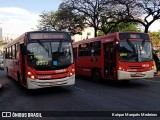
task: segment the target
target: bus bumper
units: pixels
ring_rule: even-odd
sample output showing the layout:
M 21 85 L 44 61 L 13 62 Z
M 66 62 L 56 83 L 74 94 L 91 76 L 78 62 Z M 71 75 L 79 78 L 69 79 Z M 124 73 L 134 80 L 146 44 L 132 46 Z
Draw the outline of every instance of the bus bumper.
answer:
M 117 76 L 118 78 L 116 79 L 121 80 L 127 80 L 134 79 L 147 78 L 153 78 L 154 76 L 154 70 L 147 71 L 143 72 L 130 72 L 118 70 L 117 72 Z
M 46 80 L 42 80 L 36 79 L 34 80 L 30 78 L 27 78 L 27 88 L 30 89 L 47 88 L 46 87 L 62 86 L 66 86 L 75 84 L 75 75 L 73 75 L 73 76 L 60 79 L 54 79 Z

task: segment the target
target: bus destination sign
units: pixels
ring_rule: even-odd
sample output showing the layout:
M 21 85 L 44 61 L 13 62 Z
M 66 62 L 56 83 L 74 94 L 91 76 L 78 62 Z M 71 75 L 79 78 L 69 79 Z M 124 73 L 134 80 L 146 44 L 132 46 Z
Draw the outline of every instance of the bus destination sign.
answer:
M 149 35 L 148 34 L 138 33 L 119 33 L 119 38 L 120 40 L 131 39 L 137 39 L 150 40 L 149 37 Z
M 41 39 L 41 40 L 44 39 L 65 39 L 66 37 L 66 35 L 62 33 L 30 33 L 30 39 L 34 40 Z

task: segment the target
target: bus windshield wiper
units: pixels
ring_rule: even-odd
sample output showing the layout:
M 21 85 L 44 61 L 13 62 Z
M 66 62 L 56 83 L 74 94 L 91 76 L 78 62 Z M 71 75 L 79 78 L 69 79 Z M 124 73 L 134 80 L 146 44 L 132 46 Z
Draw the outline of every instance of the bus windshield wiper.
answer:
M 131 49 L 133 50 L 134 54 L 136 54 L 136 51 L 134 46 L 128 38 L 126 38 L 126 40 Z
M 47 47 L 40 41 L 37 42 L 44 48 L 44 49 L 48 54 L 49 57 L 49 49 L 47 45 Z
M 143 46 L 144 46 L 145 40 L 144 38 L 141 44 Z

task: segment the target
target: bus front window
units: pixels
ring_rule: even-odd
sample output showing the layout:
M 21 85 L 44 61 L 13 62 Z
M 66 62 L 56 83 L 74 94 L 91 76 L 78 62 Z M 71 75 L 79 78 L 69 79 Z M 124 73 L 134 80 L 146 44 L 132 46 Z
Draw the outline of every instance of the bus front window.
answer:
M 133 62 L 140 62 L 151 61 L 152 59 L 152 49 L 151 44 L 150 42 L 146 42 L 142 44 L 142 42 L 130 41 L 130 46 L 127 41 L 124 42 L 120 42 L 119 49 L 119 55 L 120 61 Z
M 56 69 L 60 69 L 64 68 L 73 63 L 73 56 L 71 44 L 70 42 L 51 42 L 37 41 L 39 42 L 29 43 L 27 45 L 27 51 L 28 65 L 31 67 L 33 67 L 38 70 L 48 70 L 48 69 L 52 70 Z

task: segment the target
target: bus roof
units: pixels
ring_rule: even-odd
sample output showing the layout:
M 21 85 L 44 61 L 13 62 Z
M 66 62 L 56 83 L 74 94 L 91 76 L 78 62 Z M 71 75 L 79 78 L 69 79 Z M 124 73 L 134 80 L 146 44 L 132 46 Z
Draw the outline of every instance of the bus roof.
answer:
M 27 32 L 26 32 L 22 34 L 18 37 L 15 39 L 11 41 L 6 45 L 3 47 L 5 48 L 10 46 L 18 42 L 23 43 L 24 43 L 24 38 L 28 35 L 26 34 L 35 33 L 59 33 L 70 34 L 68 32 L 58 31 L 29 31 Z
M 130 31 L 132 32 L 117 32 L 109 34 L 103 35 L 104 36 L 99 36 L 92 38 L 88 39 L 75 42 L 73 42 L 73 46 L 74 44 L 75 46 L 79 44 L 87 43 L 95 41 L 103 40 L 103 39 L 107 38 L 118 37 L 116 36 L 120 33 L 132 33 L 145 34 L 149 34 L 147 33 L 138 32 L 134 32 Z

